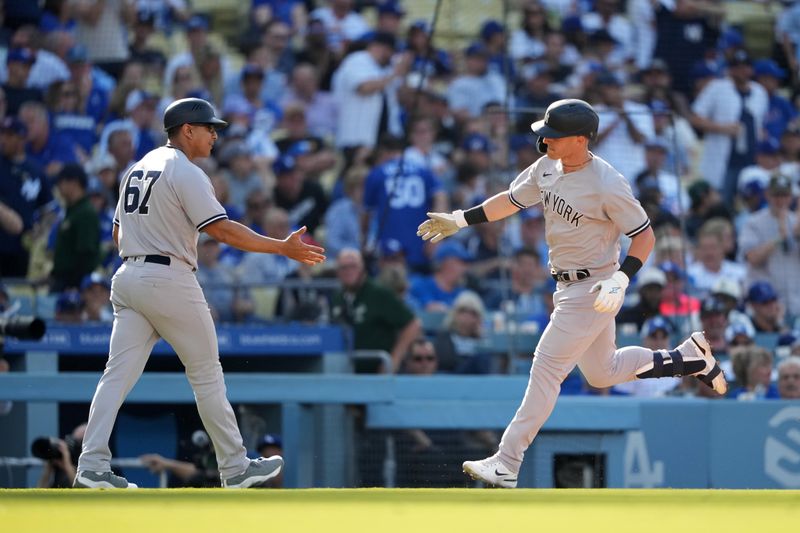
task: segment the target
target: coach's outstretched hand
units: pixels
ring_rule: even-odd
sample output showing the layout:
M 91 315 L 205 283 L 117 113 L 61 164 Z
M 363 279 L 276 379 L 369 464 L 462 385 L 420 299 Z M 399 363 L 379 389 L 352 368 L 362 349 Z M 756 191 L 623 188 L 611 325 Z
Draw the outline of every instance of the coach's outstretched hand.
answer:
M 622 305 L 625 295 L 625 291 L 629 284 L 629 280 L 626 274 L 618 270 L 609 278 L 596 283 L 590 290 L 590 293 L 599 292 L 593 306 L 596 311 L 603 312 L 616 313 Z
M 301 237 L 308 229 L 304 226 L 295 231 L 283 240 L 284 244 L 282 252 L 285 256 L 308 265 L 314 265 L 322 262 L 326 259 L 324 255 L 324 249 L 320 247 L 308 244 L 302 241 Z
M 458 232 L 460 228 L 457 223 L 455 215 L 448 213 L 427 213 L 429 219 L 420 224 L 416 235 L 421 237 L 425 241 L 430 240 L 434 243 L 438 242 Z

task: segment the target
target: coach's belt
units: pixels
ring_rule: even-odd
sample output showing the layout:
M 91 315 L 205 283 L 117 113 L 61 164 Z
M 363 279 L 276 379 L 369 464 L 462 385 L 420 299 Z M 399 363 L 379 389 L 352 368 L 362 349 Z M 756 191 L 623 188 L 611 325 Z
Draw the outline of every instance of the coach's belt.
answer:
M 152 263 L 164 265 L 168 266 L 171 264 L 171 260 L 169 256 L 155 255 L 145 255 L 143 261 L 147 263 Z M 141 256 L 130 256 L 124 258 L 124 261 L 128 261 L 130 258 L 134 260 Z
M 590 277 L 590 273 L 588 269 L 576 269 L 557 271 L 555 269 L 551 269 L 551 277 L 558 282 L 564 282 L 579 281 Z

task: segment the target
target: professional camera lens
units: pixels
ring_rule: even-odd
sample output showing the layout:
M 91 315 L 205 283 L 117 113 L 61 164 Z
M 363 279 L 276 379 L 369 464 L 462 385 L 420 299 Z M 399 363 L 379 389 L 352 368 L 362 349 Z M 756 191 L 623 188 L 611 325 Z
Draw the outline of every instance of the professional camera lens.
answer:
M 31 452 L 33 456 L 43 460 L 47 460 L 58 459 L 62 457 L 61 451 L 59 450 L 58 443 L 58 439 L 51 437 L 39 437 L 33 441 L 31 448 Z
M 14 316 L 6 319 L 0 318 L 0 336 L 8 336 L 23 340 L 38 340 L 44 335 L 46 327 L 45 322 L 39 318 L 30 316 Z

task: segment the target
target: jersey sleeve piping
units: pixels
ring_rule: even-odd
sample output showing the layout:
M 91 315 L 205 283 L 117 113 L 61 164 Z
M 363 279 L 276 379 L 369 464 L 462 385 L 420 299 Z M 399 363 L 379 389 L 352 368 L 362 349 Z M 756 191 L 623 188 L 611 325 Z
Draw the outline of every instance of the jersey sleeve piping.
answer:
M 115 218 L 113 220 L 113 224 L 119 226 L 120 226 L 120 223 L 119 219 Z
M 526 209 L 527 207 L 515 199 L 511 190 L 509 190 L 508 193 L 509 199 L 513 205 L 514 205 L 520 209 Z
M 626 234 L 627 237 L 632 238 L 639 234 L 645 230 L 650 226 L 650 221 L 648 218 L 643 224 L 631 231 L 627 233 Z
M 208 225 L 216 221 L 229 218 L 226 213 L 220 213 L 209 218 L 205 220 L 196 226 L 197 230 L 201 230 Z

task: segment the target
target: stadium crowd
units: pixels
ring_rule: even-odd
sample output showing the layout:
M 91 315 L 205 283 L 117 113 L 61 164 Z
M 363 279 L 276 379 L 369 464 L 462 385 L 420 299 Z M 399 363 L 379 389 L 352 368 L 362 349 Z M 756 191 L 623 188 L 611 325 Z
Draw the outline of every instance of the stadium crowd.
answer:
M 716 353 L 726 354 L 732 397 L 800 398 L 800 221 L 796 208 L 800 184 L 800 68 L 800 3 L 768 4 L 776 15 L 772 35 L 748 36 L 726 19 L 731 3 L 714 0 L 536 0 L 512 2 L 508 20 L 481 20 L 458 36 L 438 36 L 430 13 L 414 13 L 399 0 L 255 0 L 229 32 L 218 30 L 215 16 L 193 10 L 188 0 L 49 0 L 0 4 L 0 305 L 9 309 L 32 287 L 49 294 L 55 320 L 70 323 L 111 322 L 110 277 L 120 263 L 112 239 L 112 219 L 130 165 L 165 140 L 160 116 L 172 100 L 192 96 L 208 99 L 228 123 L 209 159 L 200 161 L 229 217 L 277 239 L 304 225 L 332 259 L 314 270 L 280 256 L 242 253 L 201 235 L 198 276 L 218 322 L 255 323 L 267 321 L 338 322 L 353 326 L 355 348 L 387 351 L 392 371 L 425 374 L 435 371 L 478 374 L 511 370 L 492 355 L 489 332 L 542 331 L 553 308 L 542 213 L 534 206 L 508 221 L 474 227 L 436 246 L 421 241 L 415 231 L 427 212 L 470 207 L 507 187 L 512 178 L 540 157 L 529 127 L 555 99 L 574 97 L 592 102 L 600 116 L 600 132 L 592 150 L 623 172 L 651 219 L 658 238 L 654 255 L 635 281 L 618 319 L 620 333 L 655 349 L 669 348 L 680 331 L 702 326 Z M 564 390 L 584 394 L 713 395 L 694 380 L 664 379 L 596 391 L 578 379 Z

